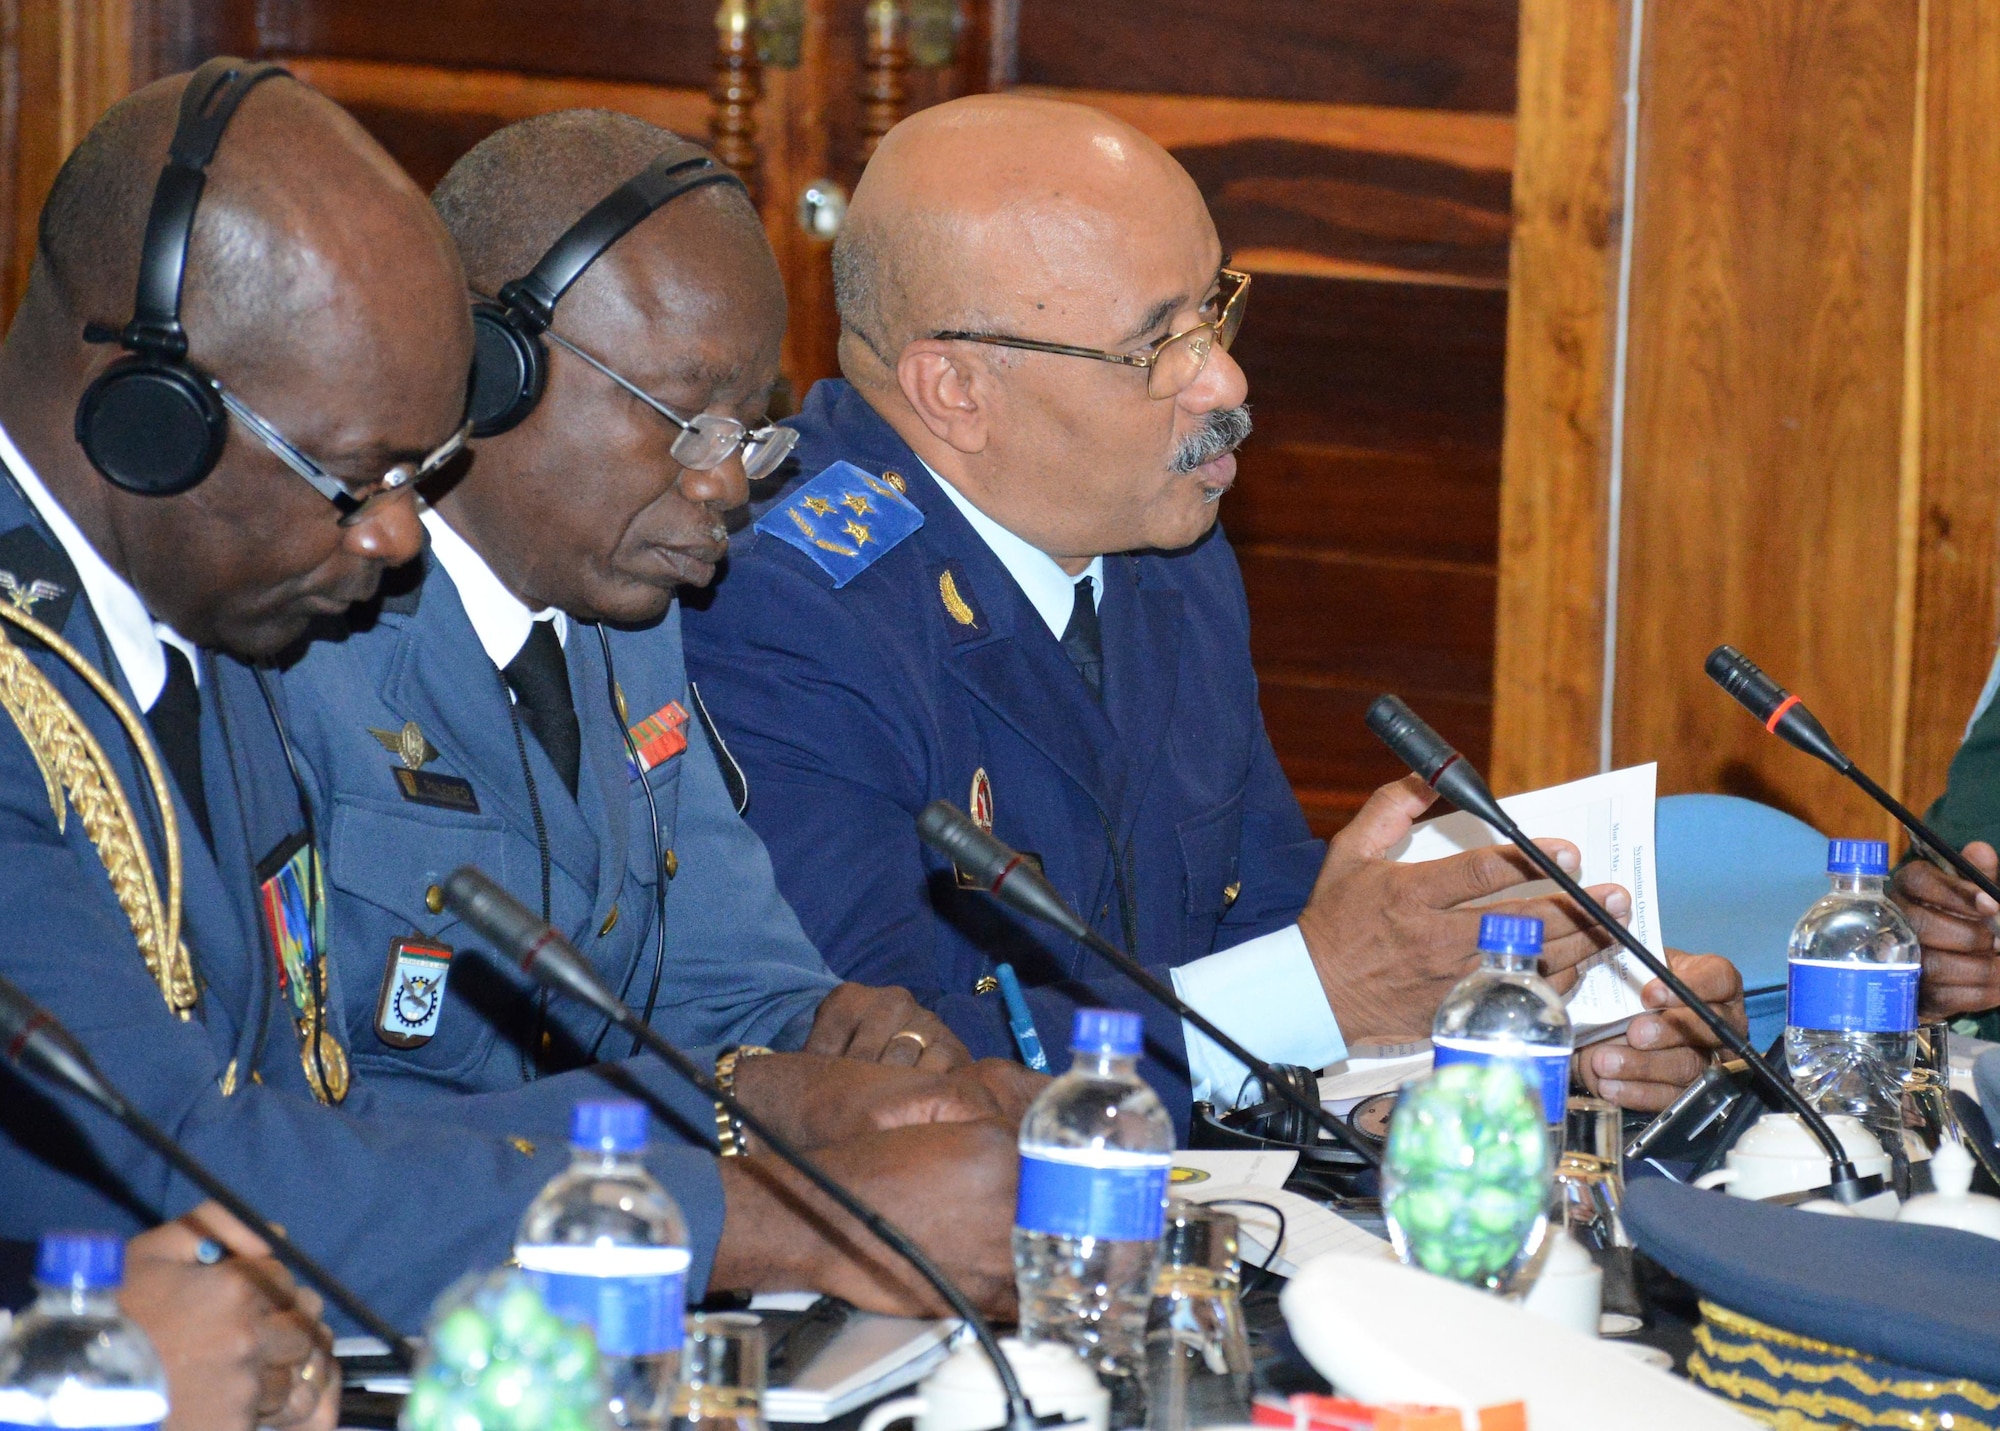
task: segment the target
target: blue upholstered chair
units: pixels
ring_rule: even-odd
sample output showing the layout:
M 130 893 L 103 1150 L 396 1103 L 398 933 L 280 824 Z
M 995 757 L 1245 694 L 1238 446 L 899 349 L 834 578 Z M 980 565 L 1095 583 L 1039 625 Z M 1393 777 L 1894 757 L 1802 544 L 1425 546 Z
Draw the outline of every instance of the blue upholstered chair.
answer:
M 1663 797 L 1656 806 L 1656 862 L 1663 940 L 1670 948 L 1728 956 L 1743 973 L 1752 1044 L 1762 1050 L 1782 1032 L 1784 1025 L 1787 946 L 1792 927 L 1810 904 L 1826 891 L 1826 837 L 1791 815 L 1747 799 L 1724 795 L 1691 794 Z

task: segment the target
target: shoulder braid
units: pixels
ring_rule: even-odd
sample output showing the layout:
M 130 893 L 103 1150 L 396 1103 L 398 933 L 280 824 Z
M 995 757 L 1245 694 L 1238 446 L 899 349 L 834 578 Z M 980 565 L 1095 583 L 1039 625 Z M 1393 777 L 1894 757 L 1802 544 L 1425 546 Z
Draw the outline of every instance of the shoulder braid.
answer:
M 167 868 L 167 897 L 163 906 L 142 833 L 115 769 L 83 719 L 0 625 L 0 707 L 11 717 L 41 769 L 59 828 L 65 827 L 64 797 L 76 812 L 103 865 L 147 967 L 171 1011 L 186 1020 L 199 997 L 189 954 L 180 934 L 183 873 L 181 844 L 171 790 L 147 727 L 107 679 L 54 630 L 7 601 L 0 601 L 0 623 L 11 623 L 45 645 L 83 678 L 118 718 L 138 754 L 162 815 Z

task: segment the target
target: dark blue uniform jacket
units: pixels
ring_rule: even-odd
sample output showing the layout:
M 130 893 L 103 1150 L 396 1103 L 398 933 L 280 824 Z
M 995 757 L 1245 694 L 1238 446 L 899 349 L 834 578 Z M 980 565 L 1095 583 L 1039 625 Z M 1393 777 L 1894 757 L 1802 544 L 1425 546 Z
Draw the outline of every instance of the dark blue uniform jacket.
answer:
M 1132 951 L 1156 973 L 1295 922 L 1324 858 L 1280 769 L 1260 717 L 1244 592 L 1234 554 L 1219 530 L 1185 551 L 1107 556 L 1100 609 L 1105 663 L 1101 706 L 1018 586 L 897 434 L 843 381 L 817 384 L 798 418 L 797 470 L 772 505 L 836 460 L 900 476 L 925 523 L 841 586 L 798 548 L 752 529 L 740 535 L 705 610 L 689 603 L 686 657 L 751 785 L 749 819 L 769 846 L 781 889 L 833 969 L 851 980 L 909 986 L 981 1056 L 1013 1053 L 999 997 L 974 992 L 998 960 L 1016 965 L 1058 1070 L 1075 1006 L 1110 1005 L 1141 1011 L 1149 1028 L 1147 1071 L 1184 1127 L 1189 1083 L 1180 1022 L 1075 943 L 958 887 L 948 863 L 919 843 L 913 820 L 935 798 L 967 807 L 977 771 L 986 772 L 996 836 L 1040 857 L 1056 888 L 1110 940 Z
M 0 714 L 0 970 L 77 1034 L 107 1076 L 141 1108 L 398 1325 L 415 1332 L 435 1295 L 463 1272 L 504 1262 L 525 1205 L 569 1160 L 565 1134 L 572 1102 L 609 1091 L 603 1079 L 586 1071 L 452 1102 L 448 1110 L 415 1110 L 379 1097 L 364 1074 L 337 1110 L 315 1102 L 302 1073 L 299 1038 L 275 983 L 275 954 L 259 908 L 255 863 L 302 829 L 299 799 L 252 671 L 205 656 L 202 667 L 204 784 L 216 841 L 211 854 L 176 792 L 186 865 L 183 930 L 202 991 L 193 1019 L 181 1021 L 166 1008 L 81 820 L 72 809 L 59 825 L 41 768 L 13 721 Z M 0 1238 L 30 1239 L 53 1227 L 97 1226 L 126 1233 L 194 1206 L 200 1195 L 115 1124 L 75 1100 L 0 1068 Z M 700 1288 L 722 1229 L 722 1194 L 712 1152 L 695 1141 L 713 1128 L 712 1110 L 655 1068 L 625 1066 L 677 1109 L 686 1133 L 657 1130 L 650 1164 L 687 1213 Z M 62 591 L 36 611 L 67 610 L 57 629 L 131 699 L 67 560 L 11 483 L 0 481 L 0 551 L 17 589 L 45 579 Z M 39 648 L 30 656 L 89 725 L 139 814 L 162 882 L 166 865 L 145 779 L 122 726 L 65 662 Z

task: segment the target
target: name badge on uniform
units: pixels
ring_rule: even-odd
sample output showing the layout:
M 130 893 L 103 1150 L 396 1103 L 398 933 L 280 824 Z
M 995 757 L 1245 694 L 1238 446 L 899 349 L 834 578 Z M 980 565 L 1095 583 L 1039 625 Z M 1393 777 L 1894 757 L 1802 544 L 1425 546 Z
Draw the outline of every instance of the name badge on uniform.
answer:
M 451 947 L 412 936 L 397 936 L 391 943 L 378 1002 L 377 1034 L 385 1044 L 398 1049 L 414 1049 L 427 1043 L 435 1034 L 441 1014 L 452 952 Z
M 676 701 L 669 701 L 650 716 L 629 727 L 628 732 L 637 760 L 637 769 L 631 769 L 632 763 L 628 756 L 628 775 L 635 780 L 641 774 L 652 771 L 685 751 L 688 743 L 684 729 L 690 718 L 689 712 Z
M 413 803 L 469 814 L 479 814 L 480 807 L 472 785 L 465 778 L 427 771 L 398 767 L 391 770 L 404 799 Z

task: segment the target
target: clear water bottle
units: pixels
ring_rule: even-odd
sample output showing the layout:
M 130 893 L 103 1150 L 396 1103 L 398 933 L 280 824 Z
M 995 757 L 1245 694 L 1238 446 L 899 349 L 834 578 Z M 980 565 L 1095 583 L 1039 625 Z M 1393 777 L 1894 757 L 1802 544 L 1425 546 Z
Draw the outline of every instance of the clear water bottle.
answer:
M 0 1348 L 0 1427 L 157 1428 L 165 1419 L 169 1406 L 165 1373 L 146 1335 L 120 1311 L 116 1298 L 122 1280 L 124 1247 L 121 1238 L 99 1232 L 50 1233 L 41 1240 L 35 1277 L 39 1291 L 34 1305 L 18 1318 Z
M 678 1374 L 685 1308 L 685 1279 L 690 1260 L 687 1229 L 681 1211 L 641 1162 L 649 1131 L 646 1109 L 635 1101 L 579 1102 L 572 1114 L 573 1165 L 550 1182 L 525 1213 L 516 1237 L 515 1258 L 555 1314 L 592 1327 L 601 1353 L 613 1420 L 621 1427 L 655 1427 L 666 1423 Z
M 1789 947 L 1786 1058 L 1795 1086 L 1821 1113 L 1847 1113 L 1862 1119 L 1892 1151 L 1900 1151 L 1903 1083 L 1913 1061 L 1921 961 L 1917 938 L 1901 911 L 1887 898 L 1888 846 L 1882 841 L 1832 840 L 1826 866 L 1833 888 L 1808 909 L 1795 927 Z
M 1478 944 L 1483 964 L 1453 988 L 1435 1015 L 1432 1038 L 1437 1068 L 1460 1062 L 1511 1062 L 1533 1089 L 1537 1091 L 1558 1152 L 1566 1119 L 1573 1033 L 1563 1000 L 1536 970 L 1543 945 L 1544 923 L 1538 918 L 1497 914 L 1482 917 Z
M 1171 1121 L 1156 1094 L 1136 1073 L 1143 1025 L 1136 1013 L 1080 1009 L 1073 1022 L 1071 1070 L 1044 1089 L 1027 1111 L 1020 1136 L 1021 1167 L 1013 1247 L 1023 1340 L 1066 1344 L 1091 1364 L 1112 1391 L 1112 1426 L 1135 1427 L 1145 1423 L 1143 1368 L 1145 1330 L 1159 1252 L 1174 1138 Z

